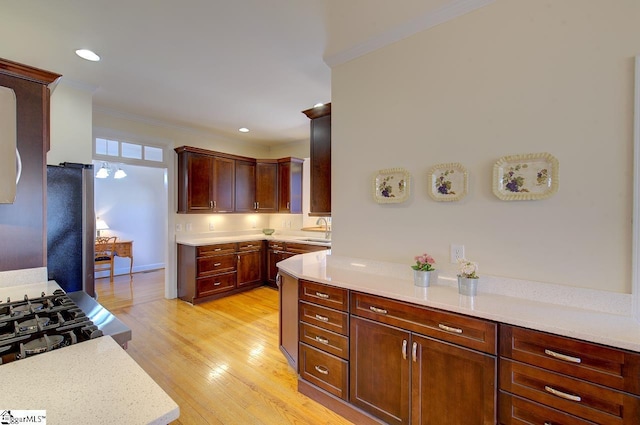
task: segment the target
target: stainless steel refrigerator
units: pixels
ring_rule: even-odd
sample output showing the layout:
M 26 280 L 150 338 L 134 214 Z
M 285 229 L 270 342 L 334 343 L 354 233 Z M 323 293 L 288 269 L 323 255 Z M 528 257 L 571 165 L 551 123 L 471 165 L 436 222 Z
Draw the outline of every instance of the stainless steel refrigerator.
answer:
M 94 244 L 95 238 L 94 185 L 93 164 L 65 163 L 58 166 L 47 165 L 47 267 L 49 279 L 55 280 L 66 292 L 83 291 L 95 298 L 94 277 Z

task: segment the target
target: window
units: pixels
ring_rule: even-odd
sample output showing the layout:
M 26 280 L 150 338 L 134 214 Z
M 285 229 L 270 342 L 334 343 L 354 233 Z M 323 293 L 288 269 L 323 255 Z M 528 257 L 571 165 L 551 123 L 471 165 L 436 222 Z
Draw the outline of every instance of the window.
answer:
M 164 161 L 163 148 L 125 141 L 112 140 L 103 138 L 95 138 L 95 151 L 96 159 L 102 160 L 103 159 L 118 163 L 122 159 L 135 160 L 133 161 L 121 161 L 124 162 L 136 162 L 141 161 L 145 162 L 150 161 L 156 163 L 157 166 Z

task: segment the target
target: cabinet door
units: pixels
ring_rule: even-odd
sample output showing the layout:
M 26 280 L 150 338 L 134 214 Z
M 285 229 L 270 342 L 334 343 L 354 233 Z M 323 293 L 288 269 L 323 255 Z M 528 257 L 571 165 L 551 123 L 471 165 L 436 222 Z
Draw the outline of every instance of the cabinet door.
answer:
M 256 164 L 250 162 L 236 161 L 235 170 L 235 212 L 251 212 L 255 211 L 256 193 Z
M 209 156 L 193 153 L 187 153 L 187 171 L 188 175 L 187 188 L 188 197 L 187 198 L 187 211 L 193 211 L 212 210 L 213 188 L 213 158 Z
M 215 162 L 213 179 L 214 183 L 214 195 L 213 199 L 215 212 L 233 212 L 234 206 L 235 190 L 234 192 L 235 180 L 235 161 L 227 158 L 215 157 L 213 162 Z
M 331 211 L 331 115 L 321 117 L 311 120 L 310 165 L 310 189 L 311 193 L 310 202 L 310 213 L 318 215 L 330 215 Z
M 258 212 L 274 213 L 278 211 L 278 164 L 275 162 L 262 162 L 258 161 L 256 165 L 256 208 Z
M 411 349 L 412 367 L 412 383 L 411 387 L 412 409 L 412 424 L 428 424 L 432 425 L 443 424 L 491 425 L 496 423 L 495 395 L 496 383 L 496 357 L 433 339 L 413 334 Z
M 285 160 L 279 160 L 278 167 L 279 182 L 278 195 L 279 199 L 278 204 L 278 209 L 280 213 L 302 213 L 302 160 L 294 158 L 289 158 Z
M 409 349 L 411 341 L 411 336 L 409 332 L 393 327 L 352 316 L 350 332 L 350 399 L 351 403 L 390 424 L 408 424 L 410 419 L 410 393 L 410 380 Z
M 278 270 L 276 264 L 281 261 L 292 256 L 293 255 L 285 251 L 271 250 L 271 248 L 268 252 L 268 257 L 267 261 L 268 265 L 268 281 L 275 287 L 276 277 Z
M 243 252 L 238 253 L 237 260 L 237 268 L 238 276 L 237 283 L 238 287 L 253 284 L 261 281 L 262 271 L 262 251 L 258 250 L 253 251 Z
M 285 355 L 289 364 L 297 371 L 298 351 L 298 280 L 295 278 L 285 273 L 280 273 L 279 296 L 280 305 L 279 312 L 279 343 L 281 352 Z

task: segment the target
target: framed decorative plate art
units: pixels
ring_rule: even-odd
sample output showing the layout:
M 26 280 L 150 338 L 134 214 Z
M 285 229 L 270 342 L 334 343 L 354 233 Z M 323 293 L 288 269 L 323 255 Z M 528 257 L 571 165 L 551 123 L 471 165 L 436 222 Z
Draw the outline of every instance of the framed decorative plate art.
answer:
M 458 163 L 445 163 L 435 165 L 429 170 L 428 181 L 429 195 L 436 201 L 457 201 L 461 199 L 467 194 L 468 186 L 468 182 L 467 171 L 465 167 Z
M 530 153 L 532 154 L 513 155 L 501 157 L 493 166 L 493 192 L 500 200 L 535 200 L 548 198 L 557 192 L 559 184 L 558 178 L 559 166 L 558 160 L 549 153 Z
M 390 169 L 379 170 L 373 179 L 373 192 L 374 200 L 379 203 L 400 203 L 408 199 L 410 192 L 410 175 L 404 168 L 392 168 Z

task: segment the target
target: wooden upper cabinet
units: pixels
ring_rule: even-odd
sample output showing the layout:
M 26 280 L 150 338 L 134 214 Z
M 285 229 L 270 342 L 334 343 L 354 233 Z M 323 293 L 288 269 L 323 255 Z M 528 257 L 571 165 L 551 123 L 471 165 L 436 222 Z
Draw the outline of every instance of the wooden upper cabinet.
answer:
M 302 213 L 302 173 L 303 159 L 288 157 L 290 158 L 283 158 L 278 160 L 278 211 L 281 213 Z
M 257 166 L 255 162 L 236 161 L 235 172 L 235 212 L 254 212 L 256 205 L 256 174 Z
M 235 174 L 236 160 L 244 161 L 251 158 L 238 157 L 190 147 L 180 147 L 175 149 L 178 154 L 178 213 L 198 213 L 233 212 L 235 207 Z
M 331 104 L 329 103 L 319 107 L 313 108 L 303 111 L 306 116 L 311 119 L 310 129 L 310 215 L 315 216 L 331 216 Z
M 46 154 L 49 150 L 50 88 L 61 75 L 2 59 L 0 59 L 0 86 L 10 89 L 15 95 L 16 108 L 15 112 L 17 139 L 13 151 L 16 159 L 15 148 L 19 151 L 22 164 L 21 178 L 16 187 L 15 200 L 10 204 L 0 204 L 0 221 L 2 228 L 0 243 L 0 270 L 8 270 L 46 266 L 47 255 L 46 248 Z M 15 176 L 12 181 L 0 184 L 15 184 Z
M 213 196 L 213 212 L 233 212 L 235 205 L 235 160 L 226 158 L 214 157 L 213 185 L 214 189 Z
M 259 212 L 274 213 L 278 212 L 278 164 L 277 160 L 257 160 L 256 167 L 256 180 L 255 184 L 256 190 L 256 194 L 255 198 L 256 204 L 256 210 Z
M 270 213 L 302 213 L 302 159 L 292 158 L 258 160 L 251 158 L 206 150 L 193 147 L 183 146 L 175 149 L 178 156 L 178 213 L 228 213 L 232 212 L 245 213 L 259 212 Z

